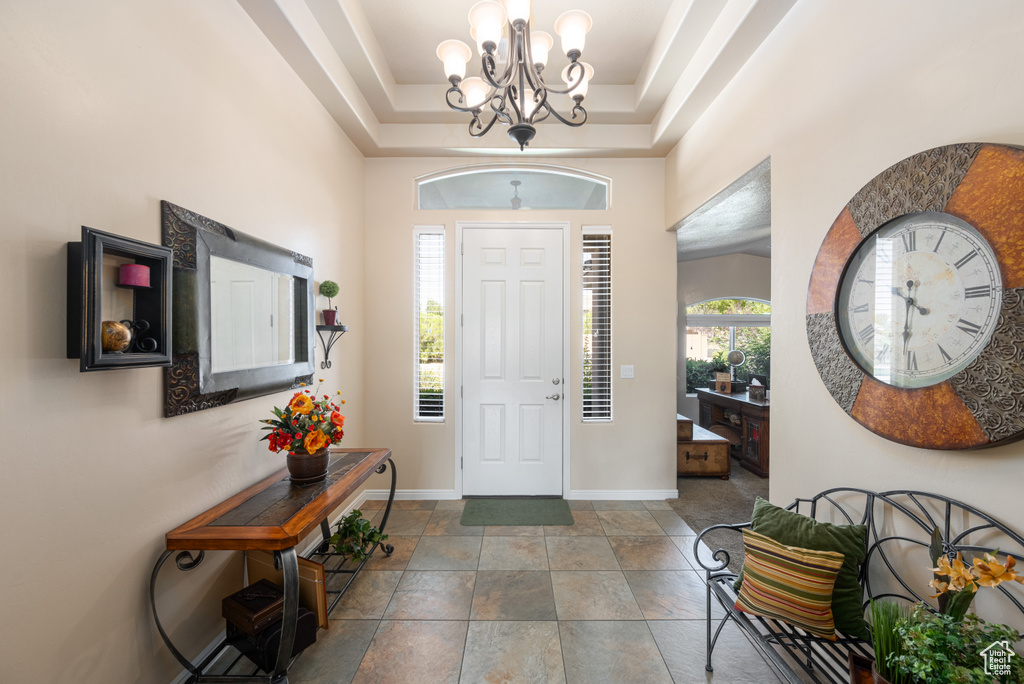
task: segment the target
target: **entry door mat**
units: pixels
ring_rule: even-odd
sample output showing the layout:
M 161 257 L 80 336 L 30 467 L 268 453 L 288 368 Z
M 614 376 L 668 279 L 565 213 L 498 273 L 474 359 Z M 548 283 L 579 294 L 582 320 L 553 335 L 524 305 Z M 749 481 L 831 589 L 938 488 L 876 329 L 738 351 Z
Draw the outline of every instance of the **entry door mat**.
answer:
M 535 498 L 488 498 L 484 499 L 467 499 L 461 519 L 461 526 L 525 526 L 548 525 L 573 525 L 574 521 L 568 502 L 563 499 Z

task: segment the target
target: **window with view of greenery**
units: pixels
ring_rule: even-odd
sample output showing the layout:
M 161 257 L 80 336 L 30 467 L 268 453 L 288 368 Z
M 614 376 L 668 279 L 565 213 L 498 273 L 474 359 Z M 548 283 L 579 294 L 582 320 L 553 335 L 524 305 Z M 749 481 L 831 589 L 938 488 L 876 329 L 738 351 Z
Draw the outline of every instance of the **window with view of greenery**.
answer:
M 415 232 L 415 326 L 416 334 L 414 419 L 418 421 L 444 421 L 444 230 L 421 228 Z
M 732 299 L 721 299 L 702 302 L 686 308 L 686 393 L 693 393 L 699 388 L 709 388 L 716 372 L 726 372 L 730 368 L 725 358 L 730 350 L 737 349 L 744 352 L 746 359 L 744 364 L 736 369 L 737 381 L 748 382 L 750 374 L 766 375 L 770 388 L 770 346 L 771 336 L 770 319 L 771 307 L 769 303 L 756 300 Z

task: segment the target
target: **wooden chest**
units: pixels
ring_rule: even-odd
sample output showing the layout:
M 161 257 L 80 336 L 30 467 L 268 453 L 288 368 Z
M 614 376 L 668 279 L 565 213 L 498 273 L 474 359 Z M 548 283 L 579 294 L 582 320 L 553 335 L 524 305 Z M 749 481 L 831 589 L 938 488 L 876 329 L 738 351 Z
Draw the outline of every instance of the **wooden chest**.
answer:
M 677 413 L 677 442 L 688 441 L 692 439 L 693 435 L 693 420 Z
M 682 476 L 716 476 L 727 480 L 731 474 L 730 446 L 727 440 L 695 424 L 693 428 L 693 435 L 691 440 L 677 442 L 677 475 Z

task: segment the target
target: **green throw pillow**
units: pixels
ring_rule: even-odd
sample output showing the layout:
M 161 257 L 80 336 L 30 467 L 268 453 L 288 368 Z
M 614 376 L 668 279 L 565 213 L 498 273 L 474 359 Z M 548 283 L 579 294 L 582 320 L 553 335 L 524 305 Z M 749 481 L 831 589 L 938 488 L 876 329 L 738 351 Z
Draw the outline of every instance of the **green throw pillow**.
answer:
M 780 508 L 757 496 L 751 519 L 751 529 L 781 544 L 819 551 L 839 552 L 845 556 L 835 582 L 832 599 L 832 609 L 836 629 L 848 636 L 870 641 L 870 634 L 863 616 L 863 592 L 859 579 L 860 569 L 866 556 L 867 528 L 863 525 L 838 525 L 817 521 L 807 516 Z M 739 592 L 742 581 L 742 570 L 733 587 Z

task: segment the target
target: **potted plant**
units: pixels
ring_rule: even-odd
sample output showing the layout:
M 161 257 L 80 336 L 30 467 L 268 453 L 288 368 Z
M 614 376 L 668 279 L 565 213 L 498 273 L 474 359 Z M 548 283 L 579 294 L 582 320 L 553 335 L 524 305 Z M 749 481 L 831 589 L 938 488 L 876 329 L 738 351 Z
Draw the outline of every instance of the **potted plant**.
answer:
M 326 478 L 329 461 L 328 449 L 330 445 L 339 443 L 344 435 L 343 429 L 345 418 L 340 412 L 340 405 L 347 403 L 342 399 L 333 402 L 328 394 L 319 395 L 322 379 L 315 391 L 303 390 L 295 393 L 284 409 L 274 407 L 273 412 L 276 418 L 259 420 L 268 426 L 261 429 L 269 431 L 261 440 L 268 440 L 271 452 L 287 452 L 287 464 L 292 481 L 301 484 L 317 482 Z
M 360 510 L 354 509 L 337 524 L 337 532 L 330 537 L 329 542 L 334 548 L 335 552 L 341 555 L 344 560 L 352 559 L 356 563 L 363 561 L 378 544 L 388 539 L 388 535 L 382 535 L 380 530 L 370 524 L 368 520 L 364 519 Z
M 872 643 L 876 661 L 872 666 L 872 673 L 874 684 L 908 684 L 909 679 L 899 671 L 898 664 L 903 653 L 903 643 L 898 631 L 899 626 L 908 616 L 908 611 L 902 606 L 890 601 L 870 601 Z
M 1018 632 L 1004 625 L 984 622 L 978 615 L 966 614 L 980 586 L 995 587 L 1006 581 L 1024 582 L 1014 569 L 1016 561 L 1009 555 L 1000 563 L 998 550 L 966 563 L 959 551 L 952 559 L 944 553 L 941 535 L 937 529 L 933 532 L 930 552 L 935 578 L 928 583 L 937 590 L 938 610 L 920 602 L 910 614 L 898 615 L 898 609 L 872 603 L 873 633 L 877 672 L 893 684 L 990 684 L 994 682 L 1024 682 L 1024 658 L 1012 653 L 1012 645 L 1022 638 Z M 1002 663 L 1003 670 L 998 678 L 986 671 L 986 653 L 991 654 L 992 648 L 1009 653 Z
M 331 299 L 339 294 L 340 288 L 336 282 L 329 280 L 324 280 L 319 287 L 319 294 L 328 298 L 328 308 L 323 311 L 324 325 L 336 325 L 337 309 L 331 306 Z

